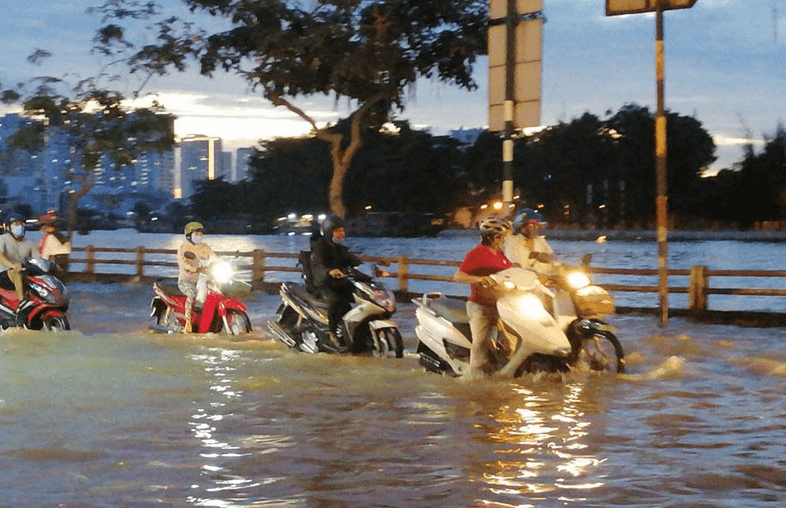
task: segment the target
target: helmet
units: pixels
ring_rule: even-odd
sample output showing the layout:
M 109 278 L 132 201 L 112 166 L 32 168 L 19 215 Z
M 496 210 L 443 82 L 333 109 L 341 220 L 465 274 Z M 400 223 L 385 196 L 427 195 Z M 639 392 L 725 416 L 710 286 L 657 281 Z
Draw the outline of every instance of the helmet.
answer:
M 10 213 L 6 218 L 5 225 L 8 230 L 12 224 L 16 222 L 20 222 L 24 223 L 25 219 L 20 215 L 14 213 Z
M 38 219 L 38 224 L 41 225 L 53 225 L 57 220 L 57 216 L 52 212 L 48 212 L 48 213 L 42 216 Z
M 342 218 L 336 215 L 330 215 L 322 221 L 321 227 L 321 231 L 322 235 L 330 239 L 334 230 L 346 226 Z
M 509 221 L 499 216 L 488 216 L 480 221 L 479 226 L 482 235 L 486 236 L 498 234 L 506 235 L 510 233 L 511 229 Z
M 200 231 L 204 232 L 204 227 L 201 223 L 197 222 L 190 222 L 185 226 L 184 231 L 184 235 L 188 236 L 195 232 Z
M 541 215 L 536 211 L 532 209 L 528 208 L 524 208 L 516 216 L 513 223 L 513 229 L 518 232 L 522 230 L 527 224 L 533 223 L 536 227 L 541 225 L 543 223 Z

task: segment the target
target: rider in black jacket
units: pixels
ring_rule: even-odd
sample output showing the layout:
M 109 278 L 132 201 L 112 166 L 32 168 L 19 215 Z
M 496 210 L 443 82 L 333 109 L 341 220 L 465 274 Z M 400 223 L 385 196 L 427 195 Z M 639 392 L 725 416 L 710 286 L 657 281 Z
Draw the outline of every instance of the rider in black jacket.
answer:
M 362 261 L 341 244 L 345 236 L 344 221 L 339 217 L 334 215 L 325 219 L 322 223 L 321 230 L 322 236 L 314 244 L 311 256 L 311 268 L 315 287 L 327 300 L 329 305 L 328 310 L 329 329 L 333 343 L 338 344 L 336 338 L 339 331 L 339 324 L 342 317 L 351 307 L 353 287 L 351 282 L 347 279 L 343 269 L 360 265 Z

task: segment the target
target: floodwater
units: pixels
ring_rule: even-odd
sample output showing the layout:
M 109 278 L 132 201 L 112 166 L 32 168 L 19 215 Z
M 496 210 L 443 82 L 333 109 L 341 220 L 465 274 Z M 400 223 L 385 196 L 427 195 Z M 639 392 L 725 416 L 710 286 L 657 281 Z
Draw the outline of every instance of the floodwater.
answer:
M 275 313 L 277 296 L 254 291 L 247 301 L 255 332 L 240 338 L 159 335 L 149 331 L 146 319 L 151 290 L 143 284 L 72 284 L 71 332 L 56 334 L 19 330 L 0 333 L 0 508 L 43 507 L 404 507 L 780 507 L 786 497 L 786 329 L 701 325 L 674 318 L 662 328 L 652 316 L 612 316 L 628 358 L 626 375 L 575 374 L 473 382 L 425 373 L 415 358 L 414 305 L 404 303 L 395 316 L 405 338 L 406 357 L 386 360 L 296 353 L 269 339 L 263 323 Z

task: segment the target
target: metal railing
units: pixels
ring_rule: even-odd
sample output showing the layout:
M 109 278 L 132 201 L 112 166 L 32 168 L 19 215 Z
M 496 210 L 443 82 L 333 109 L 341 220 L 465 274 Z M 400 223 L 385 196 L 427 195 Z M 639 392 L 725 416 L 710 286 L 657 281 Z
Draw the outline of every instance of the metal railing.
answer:
M 71 255 L 69 276 L 74 280 L 145 280 L 177 277 L 176 249 L 149 249 L 141 246 L 133 249 L 85 246 L 75 248 Z M 669 269 L 669 277 L 687 278 L 688 283 L 680 287 L 670 284 L 668 290 L 670 294 L 688 294 L 688 312 L 699 314 L 708 311 L 708 295 L 761 296 L 786 297 L 786 289 L 767 287 L 712 287 L 709 281 L 732 277 L 739 277 L 771 281 L 775 278 L 786 278 L 786 270 L 711 270 L 704 266 L 695 266 L 688 270 Z M 453 283 L 453 274 L 461 262 L 410 258 L 403 255 L 396 257 L 361 256 L 362 260 L 390 267 L 387 276 L 396 280 L 398 293 L 410 294 L 410 281 L 427 281 L 443 283 Z M 257 287 L 278 284 L 269 278 L 274 273 L 300 273 L 302 269 L 298 265 L 299 254 L 268 252 L 264 250 L 254 250 L 247 252 L 217 252 L 218 256 L 235 256 L 237 268 Z M 603 287 L 612 293 L 658 293 L 657 269 L 637 269 L 592 267 L 593 275 L 609 275 L 618 280 L 627 278 L 636 280 L 630 283 L 602 283 Z M 638 279 L 652 277 L 653 284 L 633 283 Z M 457 288 L 457 293 L 465 294 L 466 290 Z M 81 265 L 82 270 L 74 270 Z

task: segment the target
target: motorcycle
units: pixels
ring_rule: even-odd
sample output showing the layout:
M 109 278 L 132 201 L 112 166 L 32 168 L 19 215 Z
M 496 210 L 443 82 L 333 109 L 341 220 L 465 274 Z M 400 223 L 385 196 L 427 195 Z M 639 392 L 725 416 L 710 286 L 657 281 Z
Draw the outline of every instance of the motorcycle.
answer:
M 308 274 L 304 273 L 307 284 L 295 283 L 281 283 L 280 290 L 281 303 L 277 311 L 277 319 L 268 321 L 268 328 L 277 339 L 292 348 L 309 353 L 327 352 L 332 353 L 352 353 L 357 354 L 370 353 L 374 356 L 403 358 L 403 341 L 397 325 L 389 319 L 396 310 L 395 296 L 383 283 L 355 268 L 348 268 L 343 271 L 353 287 L 354 302 L 350 310 L 344 315 L 336 337 L 340 344 L 334 344 L 329 338 L 328 303 L 308 290 Z M 301 256 L 304 272 L 308 271 L 308 256 Z M 379 274 L 375 266 L 374 275 Z
M 580 365 L 587 365 L 591 370 L 620 372 L 624 371 L 624 353 L 612 327 L 600 320 L 601 315 L 613 312 L 613 301 L 608 293 L 600 287 L 591 285 L 585 270 L 561 270 L 559 275 L 552 278 L 553 282 L 560 284 L 559 288 L 548 288 L 535 273 L 515 266 L 491 276 L 496 282 L 499 295 L 496 305 L 500 318 L 497 335 L 488 354 L 495 372 L 504 376 L 519 376 L 524 373 L 549 372 L 567 372 Z M 446 297 L 441 293 L 428 293 L 415 300 L 417 325 L 415 332 L 419 340 L 417 351 L 421 365 L 430 371 L 457 376 L 465 374 L 468 370 L 471 345 L 471 335 L 464 300 Z
M 236 298 L 226 295 L 222 288 L 245 283 L 234 278 L 235 269 L 231 261 L 221 260 L 200 269 L 200 280 L 197 284 L 197 296 L 194 301 L 191 320 L 192 328 L 189 332 L 202 334 L 224 332 L 230 335 L 238 335 L 251 332 L 252 328 L 246 306 Z M 176 281 L 162 280 L 153 283 L 154 295 L 150 304 L 150 316 L 153 320 L 151 326 L 154 330 L 170 334 L 183 332 L 185 324 L 185 307 L 186 295 L 180 291 Z
M 16 309 L 19 303 L 15 290 L 11 289 L 0 288 L 0 328 L 5 329 L 15 327 L 21 327 L 34 330 L 59 331 L 70 330 L 70 324 L 66 314 L 70 301 L 69 291 L 65 286 L 54 274 L 57 266 L 49 261 L 32 258 L 24 263 L 22 275 L 24 285 L 27 290 L 30 305 L 21 312 L 22 323 L 17 323 Z

